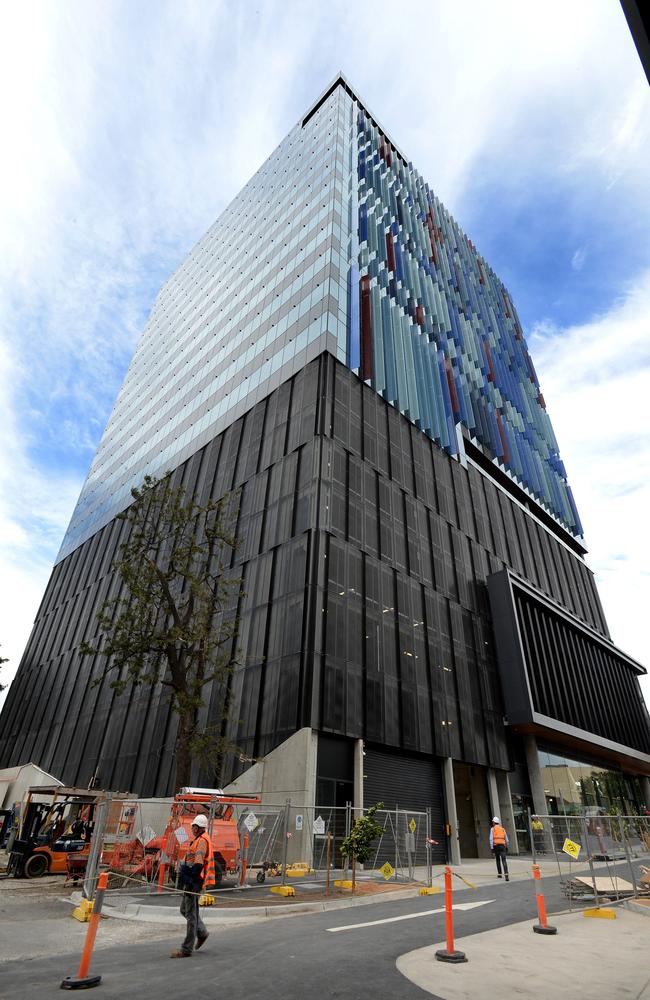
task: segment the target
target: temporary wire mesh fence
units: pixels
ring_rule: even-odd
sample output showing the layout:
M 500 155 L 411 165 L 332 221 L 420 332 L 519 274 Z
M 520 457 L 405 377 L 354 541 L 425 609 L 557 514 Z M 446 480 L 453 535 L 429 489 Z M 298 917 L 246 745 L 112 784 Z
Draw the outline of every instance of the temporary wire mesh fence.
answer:
M 533 859 L 542 863 L 548 861 L 556 864 L 567 897 L 571 900 L 618 898 L 650 892 L 650 880 L 647 873 L 650 860 L 650 816 L 586 815 L 539 815 L 529 818 L 530 837 L 533 849 Z
M 405 881 L 420 881 L 431 886 L 431 826 L 429 813 L 397 808 L 393 810 L 379 810 L 375 817 L 383 827 L 383 833 L 377 843 L 373 860 L 369 863 L 371 868 L 378 870 L 384 868 L 389 878 Z M 390 875 L 390 868 L 393 868 L 394 875 Z
M 258 800 L 228 804 L 218 796 L 207 801 L 190 805 L 187 816 L 173 799 L 135 799 L 102 803 L 98 808 L 84 880 L 84 894 L 91 899 L 100 871 L 109 871 L 109 892 L 134 895 L 171 893 L 178 889 L 179 869 L 191 837 L 191 820 L 196 811 L 205 812 L 214 853 L 215 888 L 231 890 L 268 882 L 285 882 L 300 878 L 302 887 L 317 889 L 336 879 L 350 876 L 350 859 L 345 857 L 341 848 L 357 817 L 351 803 L 341 807 L 307 807 L 288 800 L 283 803 L 269 803 Z M 426 812 L 401 809 L 378 811 L 375 818 L 383 829 L 370 860 L 356 866 L 356 880 L 417 881 L 431 885 L 430 818 Z

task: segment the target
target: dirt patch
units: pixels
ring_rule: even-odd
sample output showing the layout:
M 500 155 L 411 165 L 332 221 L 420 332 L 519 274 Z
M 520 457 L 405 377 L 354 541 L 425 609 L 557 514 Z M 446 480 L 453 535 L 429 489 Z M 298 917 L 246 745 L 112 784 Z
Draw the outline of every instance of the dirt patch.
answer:
M 363 882 L 356 885 L 354 892 L 332 886 L 329 896 L 325 896 L 325 889 L 303 890 L 297 891 L 295 896 L 291 897 L 278 896 L 270 892 L 262 898 L 258 897 L 217 895 L 215 904 L 217 908 L 265 907 L 284 905 L 294 905 L 306 902 L 318 902 L 335 899 L 346 899 L 379 894 L 388 894 L 406 889 L 416 890 L 419 886 L 415 883 L 383 884 L 379 883 Z
M 46 876 L 36 879 L 18 879 L 6 876 L 0 876 L 0 890 L 3 895 L 10 895 L 20 898 L 28 898 L 48 896 L 67 895 L 74 889 L 71 884 L 64 886 L 66 880 L 64 875 Z

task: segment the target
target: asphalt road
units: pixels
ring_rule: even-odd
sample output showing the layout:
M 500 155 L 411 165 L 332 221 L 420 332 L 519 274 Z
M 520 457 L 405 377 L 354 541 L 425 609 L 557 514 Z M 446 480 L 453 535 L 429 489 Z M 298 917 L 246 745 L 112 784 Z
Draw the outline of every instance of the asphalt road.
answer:
M 275 917 L 249 926 L 212 929 L 207 945 L 188 959 L 170 960 L 169 951 L 180 944 L 180 935 L 95 950 L 91 972 L 103 975 L 96 997 L 124 1000 L 131 997 L 177 1000 L 181 997 L 226 997 L 230 1000 L 251 1000 L 257 998 L 291 1000 L 338 998 L 349 1000 L 408 1000 L 430 996 L 401 976 L 394 965 L 398 956 L 419 947 L 445 941 L 444 911 L 426 915 L 426 911 L 443 910 L 445 897 L 441 894 L 375 903 L 320 913 Z M 465 938 L 462 946 L 471 962 L 471 934 L 536 917 L 534 886 L 531 880 L 496 884 L 455 896 L 456 904 L 485 903 L 454 914 L 455 938 Z M 0 967 L 0 999 L 23 1000 L 61 996 L 60 983 L 65 976 L 77 973 L 79 951 L 46 958 L 4 962 Z M 543 884 L 548 912 L 568 908 L 558 878 L 546 878 Z

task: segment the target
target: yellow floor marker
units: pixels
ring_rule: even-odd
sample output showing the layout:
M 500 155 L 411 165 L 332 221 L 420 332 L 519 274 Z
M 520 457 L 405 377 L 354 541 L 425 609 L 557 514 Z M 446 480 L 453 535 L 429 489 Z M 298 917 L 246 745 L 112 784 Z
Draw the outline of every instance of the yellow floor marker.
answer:
M 586 917 L 590 917 L 606 919 L 616 919 L 617 915 L 613 909 L 607 908 L 594 908 L 583 911 L 583 915 Z

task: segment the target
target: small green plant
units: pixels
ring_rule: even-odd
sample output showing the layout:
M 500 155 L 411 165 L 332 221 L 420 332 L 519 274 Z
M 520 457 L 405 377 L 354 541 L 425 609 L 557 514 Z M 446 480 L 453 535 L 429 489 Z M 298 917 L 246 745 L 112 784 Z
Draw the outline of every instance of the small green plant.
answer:
M 352 866 L 352 887 L 353 893 L 356 883 L 356 861 L 363 863 L 371 858 L 373 851 L 373 844 L 384 832 L 382 825 L 374 818 L 377 811 L 384 808 L 384 802 L 379 802 L 367 809 L 364 815 L 356 818 L 349 834 L 341 843 L 341 854 L 350 861 Z

